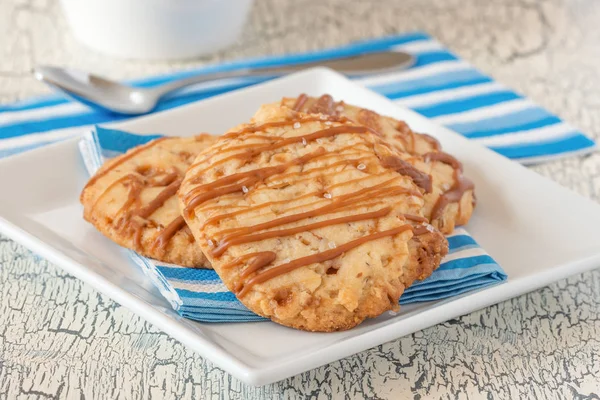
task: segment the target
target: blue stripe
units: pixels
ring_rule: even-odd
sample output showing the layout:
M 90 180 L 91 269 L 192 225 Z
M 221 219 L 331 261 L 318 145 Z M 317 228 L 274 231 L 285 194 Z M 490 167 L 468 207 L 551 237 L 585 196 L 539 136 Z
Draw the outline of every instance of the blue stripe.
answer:
M 457 100 L 452 100 L 422 107 L 412 108 L 417 112 L 429 118 L 452 114 L 461 113 L 471 110 L 522 98 L 514 92 L 508 91 L 501 91 L 492 93 L 479 95 Z
M 529 107 L 521 110 L 476 121 L 470 121 L 465 123 L 449 124 L 448 127 L 468 137 L 479 137 L 538 128 L 556 123 L 562 122 L 559 118 L 538 107 Z
M 159 270 L 167 279 L 171 278 L 181 280 L 208 281 L 221 281 L 217 273 L 213 270 L 205 269 L 201 269 L 179 268 L 162 266 L 158 265 Z
M 446 262 L 441 264 L 437 271 L 441 271 L 457 269 L 461 269 L 472 268 L 478 265 L 483 264 L 495 264 L 495 261 L 488 255 L 483 255 L 479 256 L 469 257 Z
M 396 93 L 411 93 L 422 88 L 434 88 L 458 82 L 468 82 L 478 80 L 482 78 L 490 79 L 482 75 L 472 68 L 464 67 L 464 69 L 455 71 L 445 72 L 409 80 L 396 82 L 388 82 L 372 85 L 368 85 L 370 89 L 386 95 Z
M 447 238 L 449 245 L 450 250 L 454 250 L 463 246 L 477 244 L 474 239 L 470 236 L 466 235 L 458 235 Z
M 471 79 L 462 81 L 458 80 L 441 84 L 433 85 L 425 85 L 412 89 L 401 91 L 395 91 L 387 90 L 379 93 L 383 94 L 393 100 L 413 96 L 435 92 L 443 90 L 447 90 L 487 83 L 492 82 L 491 78 L 483 77 L 476 77 Z
M 207 315 L 195 313 L 190 313 L 180 312 L 181 316 L 194 320 L 207 323 L 221 323 L 244 322 L 248 322 L 267 321 L 264 318 L 256 315 L 252 316 L 243 317 L 241 316 L 233 318 L 224 318 L 219 316 L 211 315 Z
M 0 105 L 0 112 L 22 111 L 29 110 L 57 105 L 66 103 L 70 102 L 66 98 L 55 95 L 50 96 L 46 96 L 32 99 L 26 101 L 9 104 L 4 104 Z
M 55 141 L 49 141 L 39 142 L 34 144 L 11 148 L 0 150 L 0 158 L 2 158 L 21 153 L 25 151 L 33 150 L 34 149 L 63 140 L 67 139 L 60 139 Z
M 431 52 L 425 52 L 418 55 L 415 63 L 413 68 L 417 67 L 421 67 L 441 62 L 448 61 L 456 61 L 459 59 L 447 51 L 435 51 Z
M 212 300 L 226 302 L 238 302 L 238 301 L 234 294 L 230 292 L 219 292 L 213 293 L 201 292 L 197 292 L 181 289 L 176 289 L 178 294 L 182 297 L 186 297 L 192 299 L 197 299 Z
M 466 244 L 466 245 L 458 247 L 450 248 L 449 250 L 449 254 L 453 254 L 458 253 L 480 247 L 478 244 Z
M 149 142 L 152 140 L 162 137 L 162 135 L 139 135 L 117 130 L 99 127 L 95 127 L 95 130 L 99 143 L 103 150 L 107 150 L 116 152 L 123 153 L 132 148 Z
M 482 289 L 497 284 L 504 279 L 487 279 L 480 282 L 468 284 L 461 286 L 457 286 L 454 290 L 450 290 L 436 293 L 420 293 L 405 297 L 401 297 L 400 304 L 407 304 L 432 301 L 453 297 L 477 289 Z
M 408 293 L 400 299 L 404 301 L 410 298 L 411 299 L 416 297 L 429 296 L 442 296 L 449 293 L 451 294 L 458 290 L 468 289 L 484 286 L 488 283 L 492 283 L 502 279 L 496 279 L 502 277 L 496 277 L 491 274 L 486 274 L 484 275 L 476 275 L 471 279 L 461 279 L 453 281 L 446 281 L 436 287 L 426 288 Z
M 411 286 L 405 290 L 405 294 L 412 295 L 416 293 L 433 291 L 442 288 L 447 288 L 451 290 L 456 284 L 465 285 L 472 282 L 476 282 L 486 278 L 491 274 L 487 272 L 480 273 L 474 272 L 464 276 L 465 275 L 458 276 L 444 280 L 445 279 L 435 279 L 431 280 L 428 278 Z
M 482 131 L 476 131 L 466 135 L 469 138 L 478 138 L 517 132 L 524 131 L 528 131 L 543 128 L 562 123 L 562 121 L 558 117 L 552 116 L 543 119 L 520 125 L 513 125 L 509 127 L 502 128 L 490 129 Z
M 516 159 L 538 157 L 578 151 L 585 149 L 590 149 L 596 147 L 595 142 L 578 132 L 574 132 L 572 136 L 560 139 L 554 139 L 551 141 L 501 147 L 489 147 L 493 150 L 507 157 Z

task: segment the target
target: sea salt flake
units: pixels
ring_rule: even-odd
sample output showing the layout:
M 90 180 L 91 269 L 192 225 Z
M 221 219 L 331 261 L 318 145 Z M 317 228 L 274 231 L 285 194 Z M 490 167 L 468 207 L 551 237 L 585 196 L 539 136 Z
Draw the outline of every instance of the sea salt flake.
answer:
M 331 194 L 327 192 L 323 194 L 323 197 L 329 199 L 333 198 L 332 197 L 332 194 Z
M 290 258 L 287 258 L 283 260 L 282 263 L 282 264 L 286 264 L 290 263 L 291 259 L 290 261 Z
M 324 141 L 320 138 L 316 139 L 316 141 L 318 144 L 322 144 L 323 142 Z
M 333 123 L 330 121 L 326 121 L 324 124 L 328 126 L 331 126 Z
M 305 147 L 307 144 L 307 142 L 305 138 L 302 138 L 302 143 Z
M 249 191 L 249 190 L 246 186 L 242 186 L 242 189 L 243 193 L 248 193 Z
M 365 165 L 361 163 L 357 165 L 357 169 L 360 170 L 364 170 L 366 169 L 366 165 Z
M 293 124 L 293 128 L 295 129 L 299 129 L 301 126 L 300 122 L 296 122 Z
M 215 245 L 215 244 L 210 238 L 208 241 L 208 244 L 210 247 L 214 247 Z
M 428 224 L 427 223 L 426 228 L 429 232 L 434 232 L 435 230 L 435 229 L 432 225 Z
M 336 243 L 332 242 L 330 242 L 329 241 L 328 246 L 331 249 L 335 249 L 337 247 Z

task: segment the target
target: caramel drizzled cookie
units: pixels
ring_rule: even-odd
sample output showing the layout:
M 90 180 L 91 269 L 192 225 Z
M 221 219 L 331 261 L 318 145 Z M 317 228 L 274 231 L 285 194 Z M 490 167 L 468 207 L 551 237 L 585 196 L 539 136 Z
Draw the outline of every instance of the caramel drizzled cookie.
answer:
M 430 191 L 426 193 L 424 215 L 429 219 L 430 223 L 445 233 L 451 233 L 455 226 L 466 224 L 471 216 L 475 205 L 474 186 L 470 180 L 462 174 L 462 164 L 452 156 L 442 151 L 439 142 L 429 135 L 413 132 L 406 123 L 386 116 L 382 116 L 370 110 L 347 104 L 342 101 L 336 103 L 330 95 L 324 95 L 318 98 L 301 95 L 296 98 L 284 98 L 280 104 L 296 111 L 342 117 L 348 118 L 367 127 L 377 133 L 397 151 L 402 159 L 415 167 L 419 171 L 431 177 L 431 186 Z M 262 116 L 258 115 L 254 119 L 261 120 Z
M 283 325 L 311 331 L 334 331 L 352 328 L 365 319 L 397 308 L 400 295 L 415 280 L 429 276 L 447 252 L 447 241 L 423 216 L 423 189 L 414 182 L 408 164 L 404 174 L 394 165 L 401 161 L 391 149 L 368 129 L 345 118 L 297 113 L 285 107 L 269 110 L 269 118 L 228 133 L 209 148 L 200 153 L 185 175 L 179 194 L 181 211 L 198 244 L 228 288 L 252 311 Z
M 84 218 L 91 223 L 103 234 L 121 246 L 134 250 L 142 255 L 162 261 L 190 267 L 211 268 L 205 257 L 197 245 L 180 212 L 176 195 L 186 170 L 198 154 L 216 140 L 213 136 L 205 134 L 194 137 L 182 138 L 161 138 L 131 149 L 126 153 L 107 161 L 90 180 L 81 193 L 80 200 L 84 207 Z

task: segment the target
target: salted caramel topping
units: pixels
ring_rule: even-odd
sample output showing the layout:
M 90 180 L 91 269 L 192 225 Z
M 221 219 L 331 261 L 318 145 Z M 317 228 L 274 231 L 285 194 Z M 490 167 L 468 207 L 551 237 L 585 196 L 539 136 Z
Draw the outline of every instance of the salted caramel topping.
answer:
M 433 161 L 440 161 L 449 165 L 453 168 L 462 172 L 463 168 L 462 164 L 456 158 L 449 154 L 444 152 L 438 151 L 440 152 L 430 152 L 423 155 L 423 157 L 426 162 Z
M 160 233 L 156 238 L 153 244 L 154 248 L 165 249 L 167 245 L 172 238 L 176 233 L 184 228 L 188 228 L 182 216 L 179 216 L 166 226 Z
M 297 99 L 295 103 L 292 108 L 295 111 L 300 111 L 303 109 L 302 108 L 308 99 L 308 97 L 307 95 L 303 93 Z
M 437 139 L 427 134 L 419 133 L 419 137 L 427 141 L 434 151 L 424 154 L 423 158 L 425 162 L 440 161 L 449 165 L 455 170 L 454 177 L 455 184 L 447 191 L 441 194 L 433 208 L 431 219 L 439 218 L 447 205 L 454 202 L 459 202 L 465 192 L 474 188 L 473 183 L 462 175 L 462 164 L 450 154 L 440 151 L 441 145 Z M 410 176 L 414 182 L 428 193 L 432 192 L 432 179 L 430 175 L 418 170 L 410 164 L 398 158 L 387 158 L 389 168 L 394 168 L 401 174 Z M 394 129 L 399 133 L 394 137 L 403 142 L 404 148 L 398 146 L 399 150 L 414 154 L 416 150 L 416 134 L 404 121 L 398 121 Z M 343 103 L 336 105 L 330 95 L 322 95 L 305 111 L 311 113 L 321 113 L 331 115 L 340 115 L 336 108 Z M 383 128 L 379 124 L 379 115 L 372 111 L 365 109 L 359 109 L 357 113 L 357 122 L 366 126 L 371 132 L 381 136 Z M 302 111 L 309 101 L 309 97 L 302 93 L 297 99 L 293 107 L 294 111 Z
M 237 294 L 240 298 L 246 295 L 254 285 L 267 281 L 285 273 L 288 273 L 301 267 L 316 263 L 319 263 L 333 259 L 365 243 L 385 237 L 389 236 L 393 236 L 412 229 L 412 225 L 404 225 L 396 228 L 367 235 L 338 246 L 335 248 L 311 255 L 299 258 L 290 262 L 278 265 L 263 271 L 259 271 L 255 276 L 248 280 Z
M 403 175 L 409 176 L 417 186 L 421 187 L 426 193 L 430 193 L 432 190 L 432 180 L 430 175 L 418 170 L 412 165 L 396 156 L 385 156 L 382 160 L 384 167 L 393 169 Z
M 128 190 L 127 198 L 116 214 L 119 218 L 115 218 L 113 223 L 116 229 L 127 232 L 132 236 L 135 250 L 141 248 L 143 228 L 148 227 L 156 227 L 157 223 L 148 218 L 168 200 L 175 195 L 181 184 L 180 172 L 174 168 L 165 170 L 148 165 L 141 165 L 136 167 L 134 171 L 112 182 L 97 199 L 90 209 L 93 210 L 101 199 L 115 187 L 120 184 L 124 185 Z M 128 160 L 155 145 L 168 138 L 160 138 L 138 148 L 126 154 L 117 161 L 110 164 L 96 175 L 87 183 L 86 187 L 93 183 Z M 181 216 L 170 223 L 156 238 L 153 244 L 154 248 L 164 249 L 172 237 L 187 225 Z M 146 205 L 140 208 L 132 208 L 140 203 L 140 195 L 145 187 L 165 187 L 159 194 Z M 182 158 L 189 158 L 189 154 L 183 152 L 178 155 Z
M 457 202 L 459 206 L 458 212 L 460 216 L 460 201 L 463 195 L 466 191 L 474 189 L 474 183 L 456 171 L 458 171 L 456 168 L 455 173 L 455 182 L 453 186 L 439 197 L 431 211 L 431 220 L 435 220 L 441 216 L 445 207 L 451 203 Z
M 295 165 L 300 165 L 325 153 L 324 148 L 319 148 L 318 150 L 283 164 L 276 166 L 261 168 L 227 176 L 218 180 L 197 187 L 185 195 L 183 199 L 187 204 L 184 212 L 187 217 L 191 217 L 195 208 L 206 201 L 222 195 L 240 191 L 244 186 L 249 187 L 275 174 L 280 173 Z
M 159 208 L 163 206 L 166 201 L 174 195 L 176 194 L 182 182 L 182 179 L 177 179 L 171 183 L 156 196 L 149 204 L 142 208 L 133 212 L 134 215 L 137 215 L 145 219 L 147 218 Z
M 428 222 L 428 220 L 427 218 L 415 215 L 408 214 L 404 214 L 405 219 L 412 221 L 419 222 Z
M 422 137 L 429 142 L 429 143 L 434 149 L 434 150 L 438 151 L 441 149 L 441 145 L 439 141 L 435 138 L 429 135 L 424 133 L 420 133 L 421 137 Z
M 186 205 L 184 212 L 188 218 L 192 216 L 195 208 L 206 201 L 222 195 L 241 191 L 242 186 L 250 187 L 257 182 L 262 181 L 270 176 L 281 173 L 292 166 L 304 164 L 308 161 L 321 155 L 326 151 L 322 148 L 316 151 L 298 158 L 287 163 L 276 166 L 262 168 L 241 173 L 230 175 L 210 183 L 198 186 L 184 196 L 183 200 Z M 301 143 L 303 140 L 310 141 L 345 133 L 363 133 L 367 132 L 367 128 L 360 126 L 347 126 L 343 125 L 317 131 L 311 134 L 303 136 L 290 137 L 279 141 L 271 145 L 262 146 L 234 155 L 249 160 L 265 151 L 272 150 L 295 143 Z M 196 178 L 192 178 L 192 184 Z M 214 167 L 214 162 L 210 167 Z
M 335 103 L 333 99 L 330 95 L 326 94 L 318 98 L 314 103 L 307 111 L 308 113 L 312 113 L 330 115 L 335 115 L 336 112 L 335 107 Z
M 356 152 L 353 145 L 327 152 L 322 146 L 312 152 L 280 164 L 222 176 L 211 182 L 202 183 L 206 168 L 191 170 L 190 184 L 199 184 L 182 196 L 185 218 L 192 218 L 198 210 L 205 212 L 222 208 L 214 200 L 221 196 L 236 193 L 240 196 L 251 195 L 256 185 L 265 185 L 270 188 L 288 185 L 286 179 L 295 177 L 294 183 L 314 179 L 314 174 L 329 171 L 345 171 L 344 164 L 363 172 L 364 176 L 334 184 L 312 193 L 302 193 L 299 198 L 314 197 L 315 201 L 299 205 L 293 201 L 270 201 L 239 208 L 234 207 L 232 211 L 210 215 L 202 224 L 218 226 L 225 219 L 277 205 L 280 216 L 254 225 L 223 229 L 206 239 L 212 244 L 208 250 L 212 257 L 218 258 L 224 255 L 230 247 L 312 231 L 323 227 L 381 218 L 391 213 L 392 207 L 381 207 L 381 199 L 401 194 L 422 197 L 421 192 L 398 185 L 398 176 L 383 181 L 367 172 L 367 164 L 377 157 L 370 152 L 362 153 L 359 147 Z M 392 236 L 411 229 L 425 233 L 422 228 L 406 224 L 396 228 L 369 234 L 344 244 L 328 243 L 328 250 L 294 260 L 283 260 L 281 265 L 268 267 L 277 260 L 274 252 L 259 252 L 242 255 L 224 264 L 222 268 L 244 267 L 233 290 L 240 296 L 246 295 L 252 286 L 306 265 L 330 260 L 366 242 L 388 236 Z M 371 131 L 365 126 L 341 125 L 324 129 L 302 136 L 269 139 L 265 136 L 266 143 L 251 137 L 241 143 L 221 148 L 224 157 L 216 162 L 234 159 L 242 161 L 242 166 L 263 152 L 298 143 L 306 144 L 319 139 L 349 133 L 365 133 Z M 383 162 L 385 167 L 400 171 L 428 189 L 428 175 L 414 173 L 414 168 L 404 161 L 388 160 Z M 293 126 L 308 119 L 297 119 L 248 127 L 231 135 L 237 137 L 245 132 L 256 133 L 274 126 Z M 312 107 L 326 113 L 333 113 L 335 105 L 330 96 L 322 96 Z M 359 184 L 359 189 L 350 193 L 341 193 L 331 190 L 349 183 Z M 319 160 L 323 162 L 331 157 L 333 162 L 311 168 L 304 168 L 309 162 Z M 405 220 L 420 223 L 427 222 L 425 218 L 414 215 L 404 215 Z M 308 99 L 300 96 L 294 107 L 301 108 Z M 360 182 L 374 179 L 378 182 L 364 188 Z M 301 172 L 289 170 L 298 164 L 302 166 Z M 351 215 L 341 216 L 334 214 L 352 210 Z M 334 159 L 341 153 L 346 156 L 342 161 Z M 365 212 L 380 205 L 376 211 Z M 356 154 L 359 158 L 353 159 L 350 154 Z M 215 162 L 211 161 L 210 168 L 214 168 Z M 318 216 L 321 220 L 309 221 Z M 195 166 L 203 165 L 202 159 Z M 297 226 L 288 226 L 300 222 Z M 322 218 L 330 214 L 330 218 Z
M 360 202 L 379 196 L 389 196 L 401 194 L 412 194 L 409 190 L 398 186 L 384 187 L 394 179 L 369 187 L 368 187 L 355 192 L 343 195 L 331 201 L 327 205 L 305 212 L 282 217 L 250 227 L 233 228 L 228 230 L 221 231 L 221 234 L 228 234 L 222 240 L 228 240 L 235 236 L 240 236 L 248 233 L 271 228 L 281 225 L 295 222 L 315 216 L 324 215 L 341 210 L 345 207 L 360 204 Z
M 110 167 L 103 170 L 98 173 L 91 178 L 87 183 L 84 189 L 92 185 L 99 179 L 118 166 L 122 164 L 141 152 L 146 150 L 149 148 L 154 146 L 167 138 L 159 138 L 148 143 L 142 146 L 141 146 L 120 158 L 117 162 L 113 162 Z
M 333 225 L 359 221 L 368 219 L 379 218 L 388 214 L 392 209 L 388 207 L 377 211 L 331 219 L 292 228 L 283 229 L 242 236 L 229 236 L 219 241 L 219 245 L 211 250 L 212 256 L 221 256 L 230 246 L 259 241 L 272 238 L 283 237 L 324 227 Z M 307 217 L 302 218 L 306 219 Z
M 248 263 L 245 269 L 241 272 L 240 277 L 244 278 L 250 275 L 254 272 L 270 264 L 275 261 L 276 257 L 276 253 L 269 251 L 265 251 L 267 252 L 262 252 L 256 253 L 252 259 L 252 261 Z
M 461 211 L 460 207 L 461 205 L 460 201 L 466 191 L 474 189 L 474 183 L 462 175 L 463 168 L 462 164 L 455 158 L 449 154 L 439 151 L 441 152 L 431 152 L 424 155 L 424 159 L 427 161 L 439 161 L 449 165 L 454 169 L 453 175 L 454 179 L 454 183 L 452 187 L 440 195 L 431 212 L 431 220 L 435 220 L 441 216 L 446 206 L 452 203 L 458 203 L 458 214 L 460 215 Z

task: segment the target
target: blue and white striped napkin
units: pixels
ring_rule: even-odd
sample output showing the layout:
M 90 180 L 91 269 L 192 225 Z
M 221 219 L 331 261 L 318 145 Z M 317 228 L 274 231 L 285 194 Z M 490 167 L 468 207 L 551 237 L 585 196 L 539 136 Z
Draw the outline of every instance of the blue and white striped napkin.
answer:
M 187 318 L 205 322 L 240 322 L 265 320 L 244 307 L 226 287 L 213 270 L 194 269 L 163 263 L 143 257 L 132 251 L 128 251 L 134 263 L 138 264 L 176 311 Z M 439 268 L 428 278 L 409 287 L 400 299 L 400 304 L 405 304 L 443 299 L 476 289 L 499 283 L 505 280 L 506 276 L 502 269 L 475 241 L 464 229 L 458 229 L 448 237 L 450 251 Z M 79 146 L 88 172 L 93 175 L 102 164 L 105 159 L 122 153 L 130 148 L 147 142 L 160 136 L 141 136 L 121 131 L 98 127 L 83 136 Z
M 468 137 L 483 144 L 508 157 L 524 163 L 537 162 L 559 156 L 588 153 L 595 148 L 595 143 L 576 129 L 518 94 L 479 72 L 466 62 L 458 58 L 435 40 L 423 33 L 412 33 L 360 42 L 339 48 L 303 54 L 245 60 L 216 65 L 194 70 L 140 80 L 132 83 L 145 87 L 200 73 L 230 70 L 247 67 L 281 65 L 327 59 L 338 56 L 393 49 L 408 51 L 416 56 L 417 62 L 410 70 L 360 78 L 356 81 Z M 37 147 L 81 133 L 83 128 L 91 129 L 94 125 L 123 119 L 127 117 L 94 110 L 59 96 L 55 95 L 7 105 L 0 105 L 0 157 Z M 188 88 L 159 105 L 158 110 L 164 110 L 260 82 L 258 78 L 240 78 L 201 84 Z

